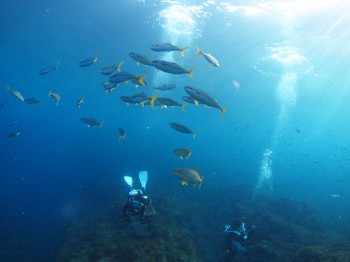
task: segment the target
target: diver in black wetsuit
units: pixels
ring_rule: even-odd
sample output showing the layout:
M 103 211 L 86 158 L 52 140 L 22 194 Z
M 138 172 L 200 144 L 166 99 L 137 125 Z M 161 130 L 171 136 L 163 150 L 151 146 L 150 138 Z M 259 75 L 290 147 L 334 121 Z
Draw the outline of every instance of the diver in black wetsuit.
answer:
M 243 253 L 247 251 L 243 244 L 247 239 L 248 237 L 248 232 L 245 227 L 245 223 L 240 221 L 236 221 L 230 225 L 225 225 L 224 232 L 223 230 L 224 240 L 224 246 L 226 250 L 226 261 L 233 261 L 234 257 L 239 253 Z M 255 230 L 257 226 L 253 225 L 250 230 L 251 231 Z
M 128 197 L 128 199 L 123 208 L 123 214 L 127 221 L 129 222 L 137 220 L 142 224 L 145 224 L 150 223 L 150 217 L 146 211 L 146 207 L 148 209 L 153 209 L 152 205 L 151 207 L 151 202 L 142 190 L 138 189 L 133 189 L 129 192 Z
M 150 217 L 155 214 L 155 211 L 150 200 L 145 193 L 148 176 L 147 171 L 139 171 L 139 178 L 142 188 L 143 189 L 133 189 L 133 181 L 132 177 L 128 176 L 124 176 L 124 179 L 130 187 L 130 191 L 128 194 L 127 202 L 124 204 L 123 211 L 123 215 L 128 222 L 133 222 L 135 221 L 141 224 L 149 224 L 151 220 Z

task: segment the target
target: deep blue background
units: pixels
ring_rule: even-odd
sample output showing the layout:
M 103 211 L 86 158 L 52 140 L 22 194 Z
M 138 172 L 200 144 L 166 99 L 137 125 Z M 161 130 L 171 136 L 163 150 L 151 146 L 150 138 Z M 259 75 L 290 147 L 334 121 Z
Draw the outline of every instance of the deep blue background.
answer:
M 307 202 L 325 214 L 325 218 L 336 228 L 345 228 L 349 223 L 350 150 L 349 145 L 349 40 L 349 21 L 346 16 L 347 4 L 340 2 L 333 6 L 306 6 L 280 1 L 288 6 L 285 11 L 262 1 L 256 5 L 266 12 L 249 15 L 243 10 L 228 12 L 225 5 L 208 3 L 201 6 L 200 13 L 189 13 L 196 23 L 191 35 L 173 34 L 174 25 L 165 25 L 161 11 L 171 10 L 171 4 L 148 1 L 2 1 L 0 21 L 0 84 L 20 91 L 26 98 L 35 97 L 42 100 L 42 108 L 22 103 L 7 93 L 0 93 L 0 100 L 7 103 L 0 109 L 2 137 L 0 141 L 0 258 L 6 261 L 47 261 L 54 258 L 64 238 L 64 225 L 75 219 L 81 219 L 97 213 L 112 205 L 118 192 L 127 190 L 122 178 L 126 174 L 137 175 L 138 170 L 149 170 L 150 186 L 167 192 L 179 188 L 179 182 L 170 172 L 175 167 L 196 167 L 204 177 L 203 192 L 210 192 L 210 184 L 220 184 L 224 187 L 242 184 L 254 188 L 259 180 L 264 151 L 268 148 L 273 151 L 270 166 L 272 173 L 271 186 L 262 188 L 264 192 L 277 196 L 286 196 Z M 223 121 L 219 110 L 187 105 L 185 114 L 179 108 L 155 109 L 127 106 L 118 97 L 144 91 L 150 95 L 155 93 L 148 88 L 122 84 L 112 94 L 105 95 L 100 84 L 105 78 L 99 72 L 100 68 L 125 61 L 122 69 L 137 74 L 145 74 L 149 86 L 166 82 L 178 84 L 177 89 L 165 94 L 179 100 L 184 94 L 183 85 L 190 85 L 209 91 L 223 106 L 229 108 Z M 154 59 L 170 58 L 187 68 L 198 67 L 192 80 L 186 75 L 172 76 L 141 65 L 137 67 L 128 52 L 147 54 Z M 293 86 L 296 103 L 281 120 L 280 115 L 282 106 L 278 90 L 284 75 L 292 72 L 297 76 Z M 151 44 L 169 41 L 180 46 L 189 46 L 184 59 L 177 53 L 166 55 L 149 50 Z M 293 47 L 305 60 L 288 64 L 274 60 L 273 55 L 277 47 Z M 210 67 L 204 58 L 195 56 L 197 45 L 217 58 L 221 64 L 219 68 Z M 197 133 L 196 139 L 170 129 L 168 122 L 178 122 L 187 125 Z M 178 147 L 190 147 L 194 151 L 190 159 L 180 161 L 171 151 Z M 93 117 L 104 122 L 103 128 L 87 128 L 79 119 L 83 117 Z M 99 57 L 97 63 L 87 68 L 79 68 L 79 61 L 95 56 L 98 51 Z M 37 75 L 40 69 L 57 63 L 61 63 L 57 71 L 44 76 Z M 63 99 L 58 106 L 47 96 L 49 90 L 60 93 Z M 118 142 L 118 127 L 126 129 L 127 135 L 125 141 Z M 79 110 L 74 103 L 83 95 L 85 103 Z M 20 131 L 21 135 L 14 139 L 6 138 L 11 131 Z M 200 2 L 181 3 L 189 9 Z M 279 124 L 282 126 L 277 140 L 273 137 Z M 287 17 L 288 11 L 294 12 L 294 18 Z M 237 81 L 240 86 L 235 88 L 232 81 Z M 251 2 L 241 6 L 254 6 Z

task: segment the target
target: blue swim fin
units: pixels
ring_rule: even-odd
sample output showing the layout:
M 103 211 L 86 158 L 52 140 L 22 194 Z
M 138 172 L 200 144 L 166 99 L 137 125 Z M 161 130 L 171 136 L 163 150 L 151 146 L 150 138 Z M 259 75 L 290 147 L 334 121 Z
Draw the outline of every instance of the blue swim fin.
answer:
M 142 189 L 146 189 L 146 186 L 148 178 L 148 172 L 146 171 L 140 171 L 139 174 L 139 178 L 141 185 L 144 188 Z
M 124 176 L 124 179 L 127 184 L 132 188 L 133 184 L 133 181 L 132 177 L 128 176 Z

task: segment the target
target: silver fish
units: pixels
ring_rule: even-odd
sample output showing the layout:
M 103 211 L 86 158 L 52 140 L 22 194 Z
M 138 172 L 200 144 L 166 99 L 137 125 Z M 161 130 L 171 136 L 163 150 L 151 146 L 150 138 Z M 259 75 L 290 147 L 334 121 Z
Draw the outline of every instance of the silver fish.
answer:
M 23 102 L 25 100 L 21 93 L 18 91 L 12 89 L 8 86 L 6 86 L 5 89 L 5 91 L 10 92 L 14 97 Z
M 203 56 L 212 66 L 219 67 L 219 63 L 217 59 L 212 56 L 211 54 L 202 52 L 198 46 L 196 47 L 197 49 L 197 54 L 196 54 L 197 56 L 201 54 L 203 55 Z
M 79 109 L 84 102 L 84 98 L 83 97 L 80 97 L 80 98 L 76 103 L 77 106 Z
M 59 101 L 60 103 L 61 98 L 59 94 L 51 91 L 50 89 L 48 96 L 50 96 L 56 104 L 58 106 Z

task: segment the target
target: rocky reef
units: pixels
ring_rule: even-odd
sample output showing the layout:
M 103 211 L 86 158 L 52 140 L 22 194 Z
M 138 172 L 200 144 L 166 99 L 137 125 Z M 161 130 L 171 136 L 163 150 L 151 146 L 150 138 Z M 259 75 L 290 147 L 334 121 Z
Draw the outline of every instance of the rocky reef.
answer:
M 153 219 L 149 228 L 145 229 L 129 223 L 121 216 L 122 199 L 118 201 L 108 210 L 103 215 L 99 215 L 84 222 L 74 222 L 67 229 L 67 238 L 57 261 L 97 261 L 101 262 L 116 261 L 165 261 L 186 261 L 190 262 L 203 261 L 225 261 L 225 250 L 222 246 L 223 241 L 222 234 L 225 224 L 230 223 L 235 219 L 243 219 L 247 226 L 255 225 L 256 229 L 249 236 L 244 245 L 248 251 L 236 256 L 233 261 L 286 262 L 343 262 L 350 261 L 350 244 L 348 240 L 328 230 L 315 210 L 305 204 L 294 202 L 288 199 L 278 199 L 271 197 L 257 196 L 251 201 L 251 192 L 237 187 L 237 190 L 231 190 L 227 192 L 201 190 L 189 188 L 180 190 L 174 194 L 164 197 L 154 192 L 153 202 L 157 212 Z

